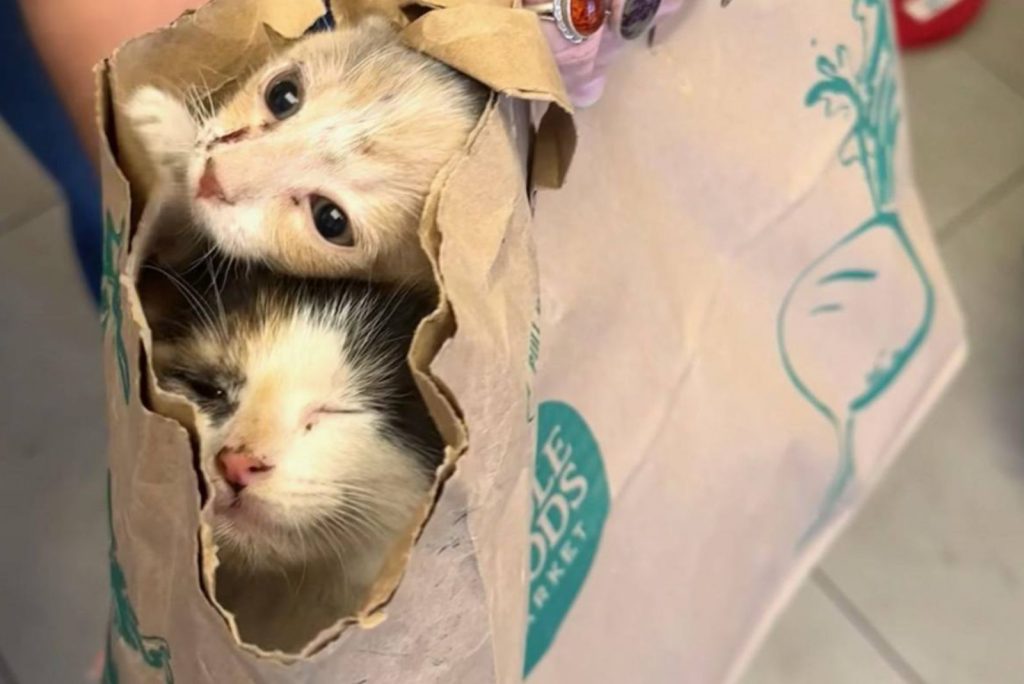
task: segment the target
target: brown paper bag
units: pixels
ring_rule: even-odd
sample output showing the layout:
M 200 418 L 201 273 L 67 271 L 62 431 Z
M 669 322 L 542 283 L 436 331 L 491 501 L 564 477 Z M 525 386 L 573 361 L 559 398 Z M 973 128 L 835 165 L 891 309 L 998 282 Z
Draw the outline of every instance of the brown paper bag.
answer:
M 448 446 L 442 474 L 443 490 L 415 548 L 398 557 L 376 588 L 372 609 L 342 629 L 327 630 L 297 658 L 264 653 L 240 643 L 234 619 L 215 604 L 211 532 L 200 522 L 200 484 L 186 430 L 180 423 L 147 408 L 158 402 L 174 415 L 188 416 L 189 406 L 156 388 L 147 356 L 151 341 L 135 285 L 155 217 L 152 173 L 119 108 L 128 93 L 145 83 L 181 89 L 194 84 L 216 91 L 281 44 L 300 35 L 324 12 L 319 1 L 218 0 L 165 29 L 127 43 L 99 68 L 100 127 L 105 137 L 102 165 L 106 219 L 104 281 L 110 439 L 111 567 L 114 603 L 107 658 L 107 681 L 266 682 L 457 682 L 513 681 L 521 673 L 526 601 L 525 578 L 532 432 L 526 417 L 529 331 L 538 295 L 530 222 L 527 171 L 535 137 L 553 146 L 534 157 L 534 177 L 557 184 L 571 154 L 572 135 L 565 117 L 555 117 L 535 136 L 524 98 L 569 105 L 533 13 L 492 5 L 463 5 L 433 10 L 407 26 L 404 39 L 503 93 L 487 110 L 465 151 L 437 179 L 422 220 L 423 245 L 435 262 L 442 298 L 440 308 L 421 325 L 411 355 L 414 373 Z M 431 364 L 439 350 L 459 356 L 459 366 L 437 374 Z
M 914 188 L 888 6 L 881 0 L 766 2 L 694 2 L 674 33 L 660 26 L 654 48 L 633 44 L 611 74 L 603 102 L 577 116 L 581 147 L 562 191 L 541 195 L 532 229 L 521 170 L 531 135 L 517 103 L 506 98 L 487 115 L 466 155 L 442 175 L 424 218 L 424 244 L 436 260 L 445 304 L 422 328 L 413 362 L 448 442 L 453 470 L 381 623 L 351 627 L 309 657 L 287 665 L 239 646 L 226 619 L 207 598 L 200 559 L 197 480 L 182 427 L 147 411 L 139 401 L 146 335 L 134 289 L 130 194 L 117 165 L 133 175 L 131 140 L 110 116 L 133 68 L 158 74 L 157 47 L 189 55 L 188 25 L 210 40 L 256 36 L 268 46 L 297 32 L 317 12 L 306 6 L 220 0 L 175 29 L 127 45 L 104 70 L 104 121 L 117 147 L 103 161 L 107 210 L 108 384 L 110 388 L 114 611 L 110 651 L 122 680 L 205 682 L 516 682 L 715 682 L 733 681 L 784 602 L 860 505 L 962 362 L 965 350 L 962 322 Z M 562 102 L 552 66 L 538 46 L 521 64 L 491 44 L 506 34 L 492 22 L 477 41 L 467 18 L 523 16 L 501 7 L 448 2 L 407 34 L 438 56 L 509 94 Z M 532 177 L 555 186 L 562 181 L 574 136 L 555 108 L 536 135 Z

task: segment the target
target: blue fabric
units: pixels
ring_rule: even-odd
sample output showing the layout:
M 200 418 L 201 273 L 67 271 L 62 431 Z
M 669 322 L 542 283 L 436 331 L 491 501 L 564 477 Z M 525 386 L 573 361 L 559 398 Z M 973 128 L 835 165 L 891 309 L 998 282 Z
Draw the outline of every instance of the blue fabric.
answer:
M 101 265 L 101 198 L 99 181 L 91 162 L 75 133 L 73 126 L 54 90 L 30 41 L 15 0 L 0 0 L 0 66 L 0 116 L 21 140 L 62 189 L 68 209 L 75 249 L 89 290 L 98 303 Z
M 335 27 L 335 20 L 331 9 L 329 0 L 324 0 L 325 14 L 316 21 L 305 33 L 313 33 L 333 30 Z

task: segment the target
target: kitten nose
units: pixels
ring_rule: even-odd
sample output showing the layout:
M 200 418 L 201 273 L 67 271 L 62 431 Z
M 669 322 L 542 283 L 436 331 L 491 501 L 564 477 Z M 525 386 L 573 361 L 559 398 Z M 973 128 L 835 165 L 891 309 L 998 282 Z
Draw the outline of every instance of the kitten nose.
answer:
M 208 158 L 205 165 L 203 173 L 199 180 L 196 195 L 196 199 L 216 199 L 222 201 L 226 201 L 226 197 L 223 189 L 215 174 L 212 158 Z
M 219 471 L 231 488 L 237 493 L 256 480 L 264 473 L 272 469 L 272 466 L 266 464 L 254 456 L 248 450 L 225 447 L 217 454 L 217 463 Z

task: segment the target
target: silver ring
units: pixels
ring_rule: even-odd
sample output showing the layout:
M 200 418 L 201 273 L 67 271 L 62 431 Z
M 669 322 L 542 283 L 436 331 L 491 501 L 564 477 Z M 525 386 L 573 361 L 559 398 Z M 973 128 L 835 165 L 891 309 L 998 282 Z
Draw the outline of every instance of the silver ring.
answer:
M 534 5 L 527 5 L 523 7 L 534 12 L 543 20 L 553 21 L 564 38 L 574 44 L 582 43 L 601 28 L 610 11 L 605 0 L 554 0 Z M 573 14 L 574 4 L 580 17 L 577 21 L 573 21 Z

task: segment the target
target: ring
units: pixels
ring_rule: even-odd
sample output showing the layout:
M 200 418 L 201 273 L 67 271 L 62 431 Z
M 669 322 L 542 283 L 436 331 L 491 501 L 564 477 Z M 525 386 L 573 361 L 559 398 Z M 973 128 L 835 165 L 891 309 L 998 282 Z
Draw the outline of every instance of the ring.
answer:
M 633 40 L 646 32 L 653 22 L 661 4 L 661 0 L 624 0 L 621 13 L 617 22 L 620 36 L 626 40 Z
M 600 29 L 609 13 L 605 0 L 554 0 L 534 5 L 527 5 L 523 8 L 536 12 L 541 19 L 554 21 L 563 37 L 571 43 L 578 44 L 590 37 Z

